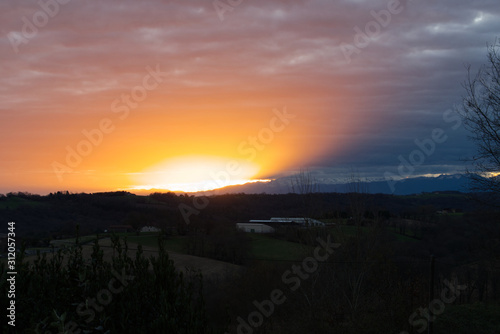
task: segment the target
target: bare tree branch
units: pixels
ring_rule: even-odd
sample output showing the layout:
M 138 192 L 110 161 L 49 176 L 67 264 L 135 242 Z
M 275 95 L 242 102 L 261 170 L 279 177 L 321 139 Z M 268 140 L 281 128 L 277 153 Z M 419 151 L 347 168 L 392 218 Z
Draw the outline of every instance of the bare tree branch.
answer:
M 470 65 L 467 69 L 468 73 L 467 79 L 463 84 L 466 94 L 458 111 L 463 118 L 465 126 L 470 132 L 469 138 L 476 144 L 477 153 L 468 160 L 472 163 L 472 168 L 468 169 L 467 173 L 471 181 L 471 190 L 490 192 L 500 195 L 500 180 L 497 176 L 500 172 L 500 42 L 497 38 L 494 44 L 488 46 L 488 62 L 480 68 L 476 75 L 471 75 Z

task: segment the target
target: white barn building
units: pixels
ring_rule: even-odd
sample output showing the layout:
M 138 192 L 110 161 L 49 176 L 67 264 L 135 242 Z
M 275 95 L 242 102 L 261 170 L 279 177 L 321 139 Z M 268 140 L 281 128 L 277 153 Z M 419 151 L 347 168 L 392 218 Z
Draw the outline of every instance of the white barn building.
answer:
M 285 218 L 275 217 L 268 220 L 250 220 L 251 223 L 255 222 L 256 223 L 269 223 L 267 224 L 291 223 L 299 225 L 306 227 L 319 226 L 325 226 L 325 223 L 315 219 L 305 217 L 301 218 Z
M 260 233 L 272 233 L 276 230 L 274 228 L 268 225 L 260 223 L 251 222 L 249 223 L 238 223 L 236 224 L 238 229 L 245 231 L 243 232 Z

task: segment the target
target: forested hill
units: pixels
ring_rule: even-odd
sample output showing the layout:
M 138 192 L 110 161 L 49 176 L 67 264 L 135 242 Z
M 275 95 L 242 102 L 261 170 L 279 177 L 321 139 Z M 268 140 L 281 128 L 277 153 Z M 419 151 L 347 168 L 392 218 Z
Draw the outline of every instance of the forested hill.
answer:
M 151 225 L 163 228 L 176 229 L 179 234 L 189 228 L 189 223 L 206 222 L 217 224 L 229 224 L 250 219 L 266 219 L 277 216 L 291 217 L 296 216 L 307 216 L 323 219 L 349 217 L 352 194 L 322 193 L 306 195 L 288 194 L 277 195 L 261 194 L 238 194 L 218 195 L 196 200 L 193 195 L 176 195 L 172 193 L 157 193 L 146 196 L 139 196 L 125 192 L 86 194 L 71 194 L 64 191 L 44 196 L 21 193 L 12 193 L 0 196 L 0 221 L 15 221 L 18 235 L 26 237 L 55 238 L 74 234 L 75 226 L 79 225 L 82 234 L 99 233 L 113 225 L 129 225 L 136 229 L 146 225 Z M 417 219 L 424 216 L 435 215 L 439 211 L 445 209 L 462 212 L 475 211 L 477 204 L 466 194 L 455 192 L 444 192 L 404 196 L 360 194 L 366 215 L 380 215 L 386 218 L 393 217 L 405 217 Z

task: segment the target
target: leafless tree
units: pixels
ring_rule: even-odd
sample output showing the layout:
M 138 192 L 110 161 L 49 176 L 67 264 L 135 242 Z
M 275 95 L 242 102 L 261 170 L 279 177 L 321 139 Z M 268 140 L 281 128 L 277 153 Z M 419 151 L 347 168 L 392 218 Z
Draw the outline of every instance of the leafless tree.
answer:
M 460 107 L 459 112 L 464 120 L 464 124 L 470 133 L 470 139 L 476 144 L 477 152 L 470 160 L 472 167 L 467 172 L 471 180 L 472 190 L 493 192 L 500 195 L 500 178 L 498 174 L 500 171 L 500 41 L 497 39 L 494 44 L 488 46 L 488 62 L 480 68 L 476 75 L 471 75 L 471 70 L 469 65 L 468 70 L 468 76 L 463 86 L 466 90 L 466 94 Z
M 317 212 L 317 204 L 315 198 L 315 193 L 318 193 L 320 190 L 319 185 L 316 179 L 312 173 L 307 169 L 301 169 L 298 173 L 291 178 L 290 183 L 291 192 L 299 194 L 302 200 L 302 212 L 301 214 L 305 217 L 313 217 Z
M 297 174 L 292 177 L 290 183 L 291 189 L 293 193 L 297 193 L 302 195 L 315 193 L 319 192 L 319 185 L 315 178 L 309 170 L 305 169 L 301 169 Z
M 358 171 L 352 170 L 349 177 L 349 181 L 347 185 L 348 189 L 348 195 L 351 214 L 355 225 L 359 228 L 362 222 L 365 213 L 367 209 L 367 197 L 368 189 L 366 183 L 362 181 Z

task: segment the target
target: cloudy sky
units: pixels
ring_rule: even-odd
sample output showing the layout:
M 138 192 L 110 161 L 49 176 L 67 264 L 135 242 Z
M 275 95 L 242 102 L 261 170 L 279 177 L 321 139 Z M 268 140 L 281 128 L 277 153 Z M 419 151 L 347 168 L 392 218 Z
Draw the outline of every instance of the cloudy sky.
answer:
M 486 46 L 500 36 L 500 7 L 497 0 L 464 1 L 460 0 L 343 0 L 293 0 L 91 1 L 45 0 L 39 1 L 5 0 L 0 3 L 0 192 L 25 191 L 44 193 L 60 190 L 81 191 L 98 191 L 158 186 L 174 188 L 211 181 L 217 185 L 280 177 L 303 168 L 313 170 L 321 180 L 341 180 L 352 168 L 368 178 L 401 177 L 458 172 L 463 169 L 462 159 L 474 152 L 465 130 L 451 110 L 461 102 L 467 63 L 475 70 L 486 61 Z

